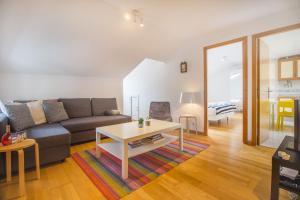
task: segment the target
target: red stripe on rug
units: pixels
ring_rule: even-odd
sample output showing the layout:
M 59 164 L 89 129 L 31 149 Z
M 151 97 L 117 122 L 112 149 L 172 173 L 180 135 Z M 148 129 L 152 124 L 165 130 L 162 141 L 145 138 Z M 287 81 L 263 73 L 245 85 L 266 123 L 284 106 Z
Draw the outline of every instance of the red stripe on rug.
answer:
M 148 177 L 141 173 L 130 165 L 128 167 L 128 172 L 129 178 L 125 180 L 130 186 L 131 189 L 136 189 L 147 183 L 151 181 Z M 103 163 L 106 167 L 107 168 L 115 174 L 121 177 L 121 160 L 109 153 L 104 151 L 104 152 L 101 153 L 105 156 L 102 157 L 105 157 L 105 162 Z M 94 156 L 95 154 L 95 149 L 91 150 L 90 151 Z M 113 167 L 111 166 L 115 164 L 117 164 Z
M 188 146 L 191 144 L 187 143 L 189 144 L 184 147 L 184 151 L 188 152 L 193 155 L 194 155 L 200 152 L 201 150 L 199 152 L 199 147 L 194 147 Z M 174 148 L 178 147 L 177 146 L 177 144 L 175 144 L 172 143 L 167 145 L 167 146 Z
M 152 156 L 150 156 L 147 154 L 142 154 L 141 156 L 137 156 L 134 158 L 133 159 L 138 162 L 144 166 L 145 166 L 150 169 L 157 172 L 157 173 L 161 174 L 166 172 L 173 168 L 173 166 L 169 165 L 169 164 L 162 161 Z
M 184 142 L 188 144 L 191 144 L 195 146 L 202 147 L 206 148 L 210 146 L 209 145 L 208 143 L 202 143 L 204 142 L 199 143 L 198 141 L 191 139 L 184 139 Z
M 85 162 L 78 153 L 76 153 L 72 155 L 72 157 L 76 162 L 83 170 L 85 173 L 91 180 L 95 185 L 102 193 L 107 199 L 112 200 L 116 200 L 120 199 L 120 196 L 116 193 L 114 192 L 112 188 L 107 185 L 94 171 L 88 164 L 89 163 Z
M 137 156 L 129 159 L 128 172 L 129 178 L 125 180 L 122 179 L 121 174 L 121 160 L 100 148 L 102 154 L 99 160 L 95 156 L 95 148 L 86 151 L 82 153 L 75 153 L 71 155 L 74 160 L 91 180 L 99 190 L 107 199 L 112 200 L 119 199 L 130 193 L 132 191 L 148 183 L 160 175 L 172 169 L 179 164 L 187 160 L 208 147 L 208 145 L 200 142 L 184 139 L 184 151 L 179 152 L 178 147 L 178 143 L 175 142 L 166 146 L 157 149 Z M 89 163 L 94 160 L 97 163 Z M 105 174 L 105 177 L 101 174 Z
M 107 158 L 112 156 L 108 153 L 107 152 L 103 152 L 99 160 L 100 163 L 104 165 L 104 167 L 112 173 L 116 175 L 120 181 L 123 181 L 121 172 L 121 164 L 120 160 L 113 156 L 112 159 Z M 145 177 L 135 169 L 129 165 L 128 168 L 128 175 L 129 175 L 128 179 L 124 180 L 130 188 L 130 189 L 135 190 L 140 187 L 146 183 L 148 183 L 150 180 Z M 142 182 L 141 179 L 147 180 L 145 181 L 147 182 Z
M 168 159 L 173 160 L 176 162 L 181 162 L 186 160 L 190 158 L 191 154 L 189 157 L 186 155 L 182 153 L 177 152 L 179 151 L 177 145 L 176 148 L 173 149 L 176 149 L 176 152 L 175 152 L 171 150 L 170 151 L 170 147 L 164 147 L 154 150 L 154 152 L 158 152 L 156 153 L 161 154 L 168 158 Z

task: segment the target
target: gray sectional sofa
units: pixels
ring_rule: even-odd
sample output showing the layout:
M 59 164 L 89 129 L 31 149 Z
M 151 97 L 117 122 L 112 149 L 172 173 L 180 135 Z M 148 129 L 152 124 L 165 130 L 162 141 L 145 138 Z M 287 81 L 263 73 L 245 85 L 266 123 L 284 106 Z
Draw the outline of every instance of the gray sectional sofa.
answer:
M 123 123 L 131 121 L 131 117 L 123 115 L 116 115 L 108 116 L 104 113 L 109 110 L 117 110 L 117 103 L 115 98 L 77 98 L 75 99 L 58 99 L 57 101 L 63 102 L 64 107 L 70 119 L 58 123 L 50 124 L 46 123 L 41 125 L 35 126 L 26 130 L 28 138 L 33 138 L 38 142 L 40 151 L 40 164 L 43 165 L 55 162 L 61 161 L 70 156 L 70 145 L 95 140 L 95 131 L 96 127 Z M 31 168 L 35 166 L 34 158 L 34 148 L 29 148 L 25 150 L 25 168 Z M 0 139 L 5 131 L 5 126 L 10 122 L 3 113 L 0 113 Z M 0 177 L 3 177 L 5 169 L 5 155 L 0 155 Z M 17 172 L 17 155 L 12 154 L 12 171 Z

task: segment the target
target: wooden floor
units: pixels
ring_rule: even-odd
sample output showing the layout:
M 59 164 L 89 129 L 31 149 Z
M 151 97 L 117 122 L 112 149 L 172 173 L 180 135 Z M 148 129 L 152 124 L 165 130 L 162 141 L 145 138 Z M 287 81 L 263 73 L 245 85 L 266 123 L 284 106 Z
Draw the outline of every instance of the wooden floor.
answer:
M 242 133 L 232 125 L 233 121 L 230 121 L 231 126 L 209 128 L 209 136 L 197 136 L 193 134 L 185 134 L 185 137 L 196 139 L 210 144 L 209 148 L 148 184 L 127 196 L 123 199 L 145 200 L 150 199 L 170 200 L 183 199 L 223 199 L 234 200 L 261 199 L 265 200 L 269 199 L 270 188 L 271 158 L 274 150 L 268 148 L 247 146 L 242 144 Z M 34 179 L 34 172 L 28 172 L 26 175 L 27 182 L 27 199 L 31 199 L 41 200 L 46 199 L 85 199 L 89 200 L 96 199 L 105 199 L 102 195 L 88 178 L 72 159 L 68 158 L 65 162 L 42 168 L 40 181 Z M 0 185 L 0 199 L 13 199 L 17 197 L 18 193 L 17 177 L 14 177 L 12 183 L 8 184 L 2 182 Z M 94 147 L 94 142 L 73 146 L 71 151 L 74 152 Z M 287 193 L 283 191 L 281 194 L 281 199 L 287 199 Z M 24 197 L 16 199 L 26 199 Z

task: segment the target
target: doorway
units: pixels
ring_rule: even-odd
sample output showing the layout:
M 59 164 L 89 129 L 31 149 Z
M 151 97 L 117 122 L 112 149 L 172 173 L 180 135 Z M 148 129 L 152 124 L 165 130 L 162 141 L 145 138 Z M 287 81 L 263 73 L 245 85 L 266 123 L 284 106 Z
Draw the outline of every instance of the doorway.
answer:
M 274 30 L 254 35 L 253 38 L 253 87 L 253 137 L 254 144 L 274 148 L 278 148 L 285 136 L 294 136 L 294 99 L 300 97 L 300 24 L 295 25 Z
M 214 127 L 219 127 L 228 129 L 228 131 L 238 131 L 239 133 L 243 133 L 243 143 L 248 144 L 247 131 L 247 115 L 248 111 L 247 98 L 247 74 L 248 70 L 247 63 L 247 37 L 243 37 L 232 40 L 205 47 L 204 50 L 204 122 L 204 129 L 205 135 L 207 135 L 209 126 Z

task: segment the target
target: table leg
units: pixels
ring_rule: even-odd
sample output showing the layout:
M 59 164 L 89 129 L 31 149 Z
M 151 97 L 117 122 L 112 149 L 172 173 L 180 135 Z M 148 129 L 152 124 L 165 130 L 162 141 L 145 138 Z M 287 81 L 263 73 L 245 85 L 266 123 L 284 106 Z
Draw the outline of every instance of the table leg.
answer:
M 101 134 L 96 132 L 96 157 L 99 158 L 101 156 L 101 152 L 99 146 L 98 148 L 98 144 L 102 143 L 101 142 Z
M 197 118 L 193 118 L 195 119 L 195 123 L 196 135 L 198 135 L 197 120 Z
M 271 200 L 278 200 L 279 198 L 279 189 L 280 173 L 280 167 L 278 162 L 274 159 L 272 159 L 272 170 L 271 187 Z
M 6 153 L 6 176 L 7 182 L 10 182 L 11 180 L 11 152 L 9 151 L 7 152 Z
M 123 141 L 122 144 L 122 177 L 123 179 L 127 179 L 128 177 L 128 142 Z
M 190 133 L 189 126 L 189 121 L 187 117 L 186 119 L 186 125 L 187 133 L 189 134 Z
M 274 129 L 275 123 L 275 113 L 274 104 L 272 104 L 272 131 Z
M 179 147 L 180 151 L 183 151 L 183 127 L 180 128 L 179 139 Z
M 24 161 L 24 152 L 21 148 L 21 150 L 18 150 L 19 167 L 19 186 L 20 194 L 22 197 L 25 193 L 25 182 Z
M 39 147 L 38 143 L 35 143 L 35 155 L 36 167 L 36 171 L 37 179 L 40 179 L 40 164 L 39 151 Z

